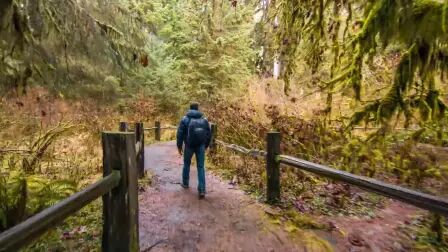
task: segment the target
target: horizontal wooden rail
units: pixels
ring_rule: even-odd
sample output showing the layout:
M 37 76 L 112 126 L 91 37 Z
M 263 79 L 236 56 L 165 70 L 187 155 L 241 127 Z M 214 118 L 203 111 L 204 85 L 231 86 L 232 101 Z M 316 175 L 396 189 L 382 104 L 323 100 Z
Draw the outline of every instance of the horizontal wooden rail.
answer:
M 177 126 L 162 126 L 164 127 L 160 127 L 160 129 L 170 129 L 174 130 L 177 129 Z M 158 129 L 157 127 L 150 127 L 148 128 L 144 128 L 145 131 L 146 129 L 146 131 Z
M 280 151 L 280 135 L 276 132 L 270 132 L 267 136 L 267 152 L 262 150 L 250 149 L 233 144 L 226 143 L 215 138 L 216 143 L 221 145 L 226 148 L 243 154 L 255 157 L 261 156 L 266 157 L 267 162 L 267 201 L 273 203 L 280 200 L 280 172 L 278 166 L 280 163 L 301 169 L 321 176 L 340 181 L 356 186 L 369 191 L 413 205 L 419 208 L 443 215 L 448 216 L 448 200 L 443 198 L 438 197 L 413 190 L 379 181 L 368 177 L 356 175 L 326 166 L 314 163 L 294 157 L 286 155 L 281 155 Z
M 159 121 L 155 121 L 154 127 L 144 128 L 143 127 L 143 131 L 145 131 L 154 130 L 154 134 L 156 142 L 161 140 L 161 130 L 174 130 L 178 128 L 175 126 L 167 125 L 169 126 L 161 126 L 161 122 Z
M 114 172 L 95 183 L 89 186 L 83 190 L 69 197 L 33 216 L 21 223 L 0 234 L 0 251 L 15 251 L 32 241 L 44 232 L 51 228 L 94 200 L 104 195 L 119 184 L 121 178 L 120 171 L 114 171 Z
M 383 128 L 379 127 L 364 127 L 358 126 L 350 127 L 332 126 L 328 127 L 331 129 L 338 130 L 343 130 L 347 129 L 356 130 L 379 130 Z M 412 131 L 419 130 L 419 128 L 415 129 L 416 128 L 393 128 L 390 130 L 395 131 Z
M 175 126 L 163 126 L 165 127 L 160 127 L 160 129 L 177 129 L 177 127 Z M 151 127 L 147 128 L 144 128 L 144 130 L 148 131 L 150 130 L 154 130 L 158 128 L 156 127 Z
M 279 155 L 277 158 L 279 162 L 291 166 L 332 179 L 340 181 L 386 196 L 415 206 L 424 209 L 447 216 L 448 216 L 448 200 L 402 187 L 386 183 L 370 178 L 362 176 L 354 175 L 350 173 L 314 163 L 286 155 Z
M 178 128 L 175 126 L 165 126 L 160 128 L 161 129 L 172 129 L 173 130 Z
M 266 155 L 266 151 L 255 149 L 250 149 L 234 144 L 230 144 L 217 139 L 215 139 L 215 142 L 227 149 L 237 152 L 238 152 L 245 155 L 249 155 L 255 157 L 265 157 Z

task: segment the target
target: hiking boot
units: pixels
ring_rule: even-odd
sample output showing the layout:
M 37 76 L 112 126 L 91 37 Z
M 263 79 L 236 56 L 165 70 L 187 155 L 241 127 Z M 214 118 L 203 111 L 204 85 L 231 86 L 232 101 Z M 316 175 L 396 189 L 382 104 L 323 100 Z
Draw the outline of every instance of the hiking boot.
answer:
M 205 197 L 205 192 L 199 192 L 199 199 L 204 199 Z
M 189 187 L 189 186 L 182 183 L 181 182 L 181 187 L 185 189 L 188 189 Z

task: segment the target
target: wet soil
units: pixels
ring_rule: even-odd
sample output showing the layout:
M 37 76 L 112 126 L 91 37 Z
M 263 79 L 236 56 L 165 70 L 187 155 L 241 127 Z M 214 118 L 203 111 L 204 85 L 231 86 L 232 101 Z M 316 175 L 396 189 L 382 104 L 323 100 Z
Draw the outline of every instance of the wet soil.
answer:
M 349 217 L 345 216 L 335 217 L 323 217 L 319 218 L 321 222 L 328 222 L 333 229 L 330 233 L 326 232 L 320 234 L 325 237 L 333 244 L 336 251 L 366 252 L 370 251 L 374 252 L 391 251 L 403 252 L 412 250 L 412 240 L 407 235 L 403 233 L 401 227 L 410 223 L 413 217 L 420 211 L 414 207 L 392 200 L 388 200 L 386 207 L 382 209 L 377 210 L 374 218 L 366 217 L 362 218 L 358 217 Z
M 145 149 L 146 166 L 147 170 L 155 175 L 155 184 L 139 194 L 140 247 L 142 251 L 297 251 L 323 251 L 318 248 L 314 249 L 309 245 L 303 246 L 304 242 L 283 230 L 278 226 L 270 223 L 263 210 L 262 206 L 241 191 L 233 189 L 226 183 L 211 174 L 207 174 L 207 194 L 204 200 L 199 200 L 196 188 L 197 184 L 197 175 L 195 167 L 191 169 L 189 189 L 183 189 L 180 184 L 182 165 L 182 160 L 177 152 L 174 142 L 151 145 Z
M 301 231 L 293 233 L 286 232 L 281 226 L 271 223 L 266 212 L 266 206 L 213 175 L 207 172 L 207 194 L 204 200 L 200 200 L 196 189 L 197 183 L 197 176 L 195 165 L 191 167 L 190 182 L 190 189 L 183 189 L 180 185 L 183 160 L 178 154 L 174 142 L 165 142 L 145 147 L 145 169 L 153 175 L 151 186 L 144 189 L 139 196 L 140 249 L 144 251 L 282 251 L 408 251 L 409 249 L 398 228 L 410 220 L 417 210 L 398 202 L 390 200 L 385 208 L 377 211 L 375 218 L 335 217 L 316 217 L 319 221 L 330 223 L 334 228 L 330 231 Z

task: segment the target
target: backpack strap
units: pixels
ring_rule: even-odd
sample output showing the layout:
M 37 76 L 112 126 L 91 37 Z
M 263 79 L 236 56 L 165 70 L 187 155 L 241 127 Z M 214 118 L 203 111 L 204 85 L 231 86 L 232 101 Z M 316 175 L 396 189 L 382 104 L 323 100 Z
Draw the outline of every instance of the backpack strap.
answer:
M 188 121 L 186 125 L 187 127 L 187 131 L 191 122 L 191 118 L 187 116 Z

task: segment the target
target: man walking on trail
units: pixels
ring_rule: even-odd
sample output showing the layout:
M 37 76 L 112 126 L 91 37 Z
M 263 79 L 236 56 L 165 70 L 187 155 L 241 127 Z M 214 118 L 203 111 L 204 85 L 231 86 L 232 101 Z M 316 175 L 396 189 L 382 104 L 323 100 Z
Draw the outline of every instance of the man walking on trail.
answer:
M 182 177 L 182 188 L 189 188 L 189 177 L 191 160 L 194 153 L 196 157 L 198 177 L 198 188 L 199 198 L 204 198 L 206 193 L 205 170 L 205 151 L 209 146 L 211 138 L 211 132 L 209 122 L 203 117 L 203 113 L 199 112 L 199 103 L 191 103 L 190 109 L 180 122 L 180 124 L 177 130 L 177 145 L 180 156 L 183 154 L 184 162 Z M 185 148 L 183 152 L 183 144 L 185 144 Z

